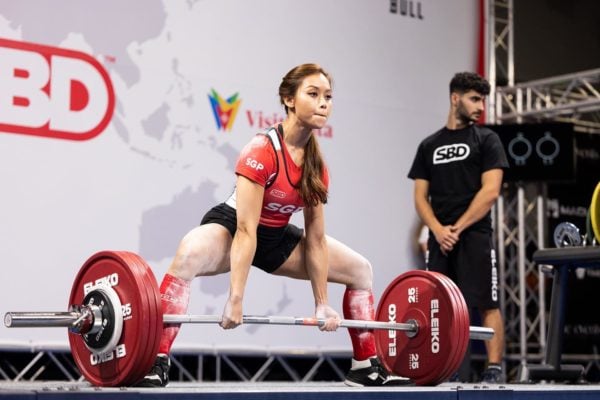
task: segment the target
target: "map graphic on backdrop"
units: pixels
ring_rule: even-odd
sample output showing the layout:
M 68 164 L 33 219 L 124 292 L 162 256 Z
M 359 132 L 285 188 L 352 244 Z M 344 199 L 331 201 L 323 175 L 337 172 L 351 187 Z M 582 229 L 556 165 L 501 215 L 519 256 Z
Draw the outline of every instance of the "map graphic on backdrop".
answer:
M 154 0 L 126 2 L 109 0 L 97 4 L 75 0 L 38 0 L 35 9 L 25 2 L 4 2 L 0 7 L 0 38 L 74 50 L 94 57 L 107 71 L 115 94 L 114 112 L 109 126 L 92 140 L 74 141 L 0 132 L 0 179 L 5 187 L 0 217 L 1 258 L 14 268 L 0 270 L 0 279 L 15 282 L 0 294 L 1 310 L 40 309 L 40 304 L 61 310 L 76 271 L 93 252 L 107 249 L 135 251 L 148 261 L 159 280 L 165 272 L 183 234 L 197 225 L 208 208 L 226 199 L 235 185 L 234 167 L 239 151 L 255 133 L 285 118 L 277 96 L 278 80 L 293 64 L 317 61 L 333 72 L 336 107 L 328 126 L 317 134 L 332 176 L 331 200 L 327 207 L 327 232 L 368 257 L 376 269 L 375 296 L 398 274 L 410 268 L 412 199 L 403 177 L 419 141 L 444 121 L 447 103 L 445 90 L 450 73 L 475 65 L 474 46 L 465 46 L 475 35 L 476 11 L 472 1 L 423 3 L 424 19 L 404 18 L 390 12 L 389 3 L 350 0 L 341 8 L 335 2 L 305 1 L 230 1 Z M 306 315 L 314 311 L 309 283 L 272 276 L 252 268 L 244 309 L 254 314 Z M 319 336 L 318 329 L 280 334 L 277 329 L 243 327 L 224 334 L 218 327 L 202 329 L 202 343 L 248 344 L 248 334 L 258 346 L 283 346 L 293 342 L 298 346 L 349 347 L 345 332 Z M 190 313 L 220 313 L 226 300 L 229 275 L 193 280 Z M 323 42 L 308 36 L 297 37 L 294 46 L 288 46 L 285 37 L 276 33 L 288 28 L 290 12 L 322 33 Z M 0 329 L 0 340 L 65 340 L 64 332 Z M 329 295 L 333 305 L 339 310 L 344 287 L 332 284 Z M 198 343 L 196 329 L 181 329 L 182 343 Z M 332 19 L 325 25 L 312 17 L 315 6 Z M 221 98 L 216 111 L 211 102 L 212 94 Z M 53 295 L 42 298 L 50 282 Z M 454 37 L 451 43 L 440 42 L 439 37 Z M 388 40 L 413 36 L 419 40 Z M 37 294 L 23 298 L 17 294 L 27 292 Z M 382 220 L 379 210 L 389 210 Z
M 1 15 L 7 22 L 8 27 L 18 33 L 23 41 L 49 43 L 66 47 L 74 47 L 97 56 L 109 72 L 117 89 L 117 103 L 112 125 L 125 146 L 131 151 L 156 163 L 166 164 L 168 168 L 184 169 L 192 167 L 196 155 L 206 153 L 207 146 L 225 159 L 226 171 L 232 175 L 238 150 L 228 143 L 219 145 L 215 142 L 201 138 L 202 127 L 197 118 L 181 119 L 181 110 L 192 116 L 196 107 L 209 107 L 205 93 L 198 97 L 191 80 L 180 70 L 181 62 L 174 53 L 169 61 L 162 58 L 163 68 L 148 69 L 143 61 L 147 54 L 166 48 L 174 35 L 178 34 L 169 23 L 167 12 L 161 0 L 144 1 L 143 23 L 132 23 L 130 16 L 139 13 L 139 3 L 114 0 L 101 3 L 84 4 L 78 1 L 66 1 L 63 13 L 56 13 L 51 29 L 39 24 L 39 15 L 52 15 L 56 5 L 49 1 L 40 1 L 34 14 L 29 7 L 15 6 L 1 11 Z M 139 251 L 149 263 L 171 258 L 183 233 L 198 224 L 204 212 L 211 206 L 222 200 L 217 198 L 215 191 L 219 185 L 208 175 L 196 177 L 197 184 L 185 187 L 173 197 L 172 201 L 143 211 L 139 228 Z M 161 103 L 146 102 L 146 107 L 142 109 L 144 89 L 157 80 L 159 72 L 161 81 L 165 82 L 164 97 Z M 222 295 L 227 289 L 229 283 L 221 278 L 209 285 L 200 285 L 200 289 L 211 295 Z M 196 2 L 187 1 L 185 6 L 190 13 Z M 205 88 L 197 88 L 197 92 L 205 92 Z M 110 24 L 110 33 L 103 28 Z

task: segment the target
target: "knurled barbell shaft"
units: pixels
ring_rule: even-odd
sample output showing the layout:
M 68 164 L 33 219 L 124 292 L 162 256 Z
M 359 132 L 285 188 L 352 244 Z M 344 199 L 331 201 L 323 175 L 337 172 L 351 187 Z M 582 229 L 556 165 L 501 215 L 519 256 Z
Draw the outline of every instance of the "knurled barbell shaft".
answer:
M 71 327 L 81 316 L 80 312 L 73 311 L 69 312 L 9 312 L 5 314 L 4 322 L 6 327 Z M 263 316 L 243 315 L 243 323 L 251 324 L 319 326 L 325 323 L 325 319 L 276 316 Z M 341 320 L 340 327 L 347 328 L 372 329 L 395 330 L 410 332 L 416 332 L 418 328 L 417 324 L 413 322 L 402 323 L 361 320 L 346 320 Z M 167 314 L 163 316 L 163 322 L 172 324 L 187 323 L 221 323 L 221 316 L 213 315 L 188 315 Z M 495 334 L 492 328 L 469 326 L 469 339 L 488 340 Z
M 295 317 L 281 316 L 269 316 L 243 315 L 243 323 L 248 324 L 290 325 L 317 326 L 324 325 L 325 319 Z M 339 327 L 348 328 L 375 329 L 400 330 L 414 332 L 418 329 L 415 323 L 399 323 L 363 320 L 342 320 Z M 168 314 L 163 316 L 163 322 L 174 324 L 181 323 L 221 323 L 221 316 L 213 315 L 184 315 Z
M 325 323 L 325 319 L 278 316 L 263 316 L 243 315 L 243 323 L 248 324 L 292 325 L 315 326 L 320 326 Z M 350 320 L 346 319 L 341 321 L 340 327 L 347 328 L 372 329 L 385 330 L 397 330 L 415 333 L 418 329 L 417 323 L 413 322 L 402 323 L 364 320 Z M 214 315 L 185 315 L 167 314 L 163 316 L 164 323 L 220 323 L 222 317 Z M 481 340 L 488 340 L 492 338 L 494 334 L 493 328 L 469 326 L 469 335 L 470 339 Z

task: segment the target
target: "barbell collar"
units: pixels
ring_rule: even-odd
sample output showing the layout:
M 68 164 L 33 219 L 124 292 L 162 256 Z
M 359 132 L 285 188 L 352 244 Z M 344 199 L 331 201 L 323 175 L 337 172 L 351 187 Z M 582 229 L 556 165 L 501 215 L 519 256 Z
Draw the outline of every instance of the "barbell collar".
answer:
M 69 329 L 72 333 L 85 334 L 94 334 L 100 332 L 103 326 L 103 316 L 101 308 L 95 305 L 90 305 L 88 306 L 72 306 L 71 311 L 79 313 L 79 317 L 69 325 Z

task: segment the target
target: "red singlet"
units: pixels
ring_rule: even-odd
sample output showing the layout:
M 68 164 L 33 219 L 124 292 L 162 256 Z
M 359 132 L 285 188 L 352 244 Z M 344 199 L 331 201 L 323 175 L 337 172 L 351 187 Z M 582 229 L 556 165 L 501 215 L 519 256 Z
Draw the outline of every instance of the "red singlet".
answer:
M 236 174 L 241 175 L 260 185 L 265 187 L 263 202 L 259 223 L 271 227 L 282 227 L 288 224 L 292 214 L 304 209 L 304 203 L 296 187 L 299 183 L 302 175 L 302 167 L 298 167 L 293 161 L 281 137 L 273 126 L 264 133 L 257 134 L 242 150 L 236 166 Z M 236 209 L 236 190 L 225 203 Z M 329 183 L 329 178 L 326 166 L 323 173 L 323 182 L 328 189 Z

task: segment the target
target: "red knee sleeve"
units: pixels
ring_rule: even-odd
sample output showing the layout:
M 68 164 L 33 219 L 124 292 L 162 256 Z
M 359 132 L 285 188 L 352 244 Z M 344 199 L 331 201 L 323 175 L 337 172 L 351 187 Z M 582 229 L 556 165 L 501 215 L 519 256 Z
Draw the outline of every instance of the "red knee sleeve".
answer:
M 167 273 L 164 277 L 160 287 L 161 299 L 161 303 L 163 314 L 185 314 L 189 303 L 190 287 L 190 282 L 176 277 Z M 172 345 L 180 329 L 180 324 L 169 324 L 164 326 L 159 349 L 159 353 L 169 354 Z
M 373 294 L 371 290 L 357 289 L 346 289 L 343 300 L 343 313 L 345 319 L 366 320 L 374 320 L 375 315 Z M 348 329 L 351 339 L 354 353 L 353 358 L 358 361 L 376 356 L 375 338 L 372 330 L 350 328 Z

